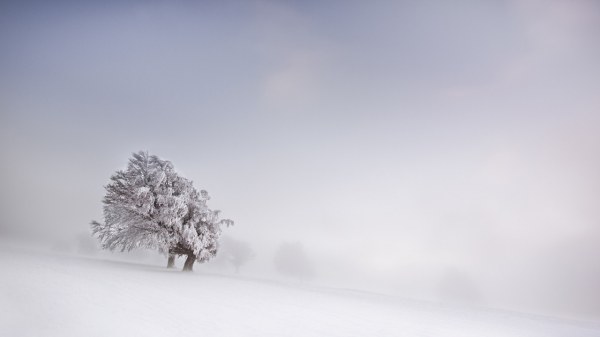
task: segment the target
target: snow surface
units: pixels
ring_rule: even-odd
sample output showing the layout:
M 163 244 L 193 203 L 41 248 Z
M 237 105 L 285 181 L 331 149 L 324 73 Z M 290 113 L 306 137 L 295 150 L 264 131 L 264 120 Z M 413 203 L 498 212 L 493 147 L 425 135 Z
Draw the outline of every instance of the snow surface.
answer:
M 405 336 L 442 337 L 550 336 L 581 337 L 600 336 L 600 324 L 571 321 L 486 309 L 466 309 L 354 291 L 266 281 L 203 273 L 199 264 L 194 273 L 184 273 L 159 266 L 53 254 L 44 254 L 0 246 L 0 336 L 314 336 Z

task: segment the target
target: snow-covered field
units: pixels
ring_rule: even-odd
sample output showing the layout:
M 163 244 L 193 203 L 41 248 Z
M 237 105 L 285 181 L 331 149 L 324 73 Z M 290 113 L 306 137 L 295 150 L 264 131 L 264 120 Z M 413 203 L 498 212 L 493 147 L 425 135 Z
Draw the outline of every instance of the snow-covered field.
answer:
M 412 336 L 435 337 L 469 336 L 478 337 L 511 336 L 549 336 L 582 337 L 600 336 L 600 324 L 575 322 L 493 310 L 456 308 L 423 302 L 405 300 L 374 294 L 265 281 L 203 273 L 199 264 L 194 273 L 184 273 L 158 266 L 35 252 L 0 246 L 0 336 L 269 336 Z

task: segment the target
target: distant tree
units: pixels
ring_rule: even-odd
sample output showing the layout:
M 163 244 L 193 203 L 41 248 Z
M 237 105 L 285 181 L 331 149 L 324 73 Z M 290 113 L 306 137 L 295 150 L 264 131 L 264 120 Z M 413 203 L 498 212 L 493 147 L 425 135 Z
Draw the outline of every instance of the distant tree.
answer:
M 91 222 L 93 234 L 97 235 L 103 249 L 127 251 L 137 248 L 158 249 L 161 253 L 169 254 L 169 264 L 174 261 L 174 256 L 187 255 L 183 270 L 191 272 L 195 261 L 204 262 L 215 256 L 218 247 L 217 242 L 221 232 L 221 225 L 233 225 L 232 221 L 227 219 L 219 220 L 219 211 L 211 210 L 205 205 L 210 198 L 204 189 L 199 194 L 190 181 L 177 174 L 171 162 L 160 159 L 156 156 L 151 156 L 146 152 L 133 153 L 126 169 L 117 171 L 110 179 L 110 183 L 105 187 L 107 192 L 103 200 L 104 206 L 104 224 L 96 221 Z
M 300 280 L 306 280 L 314 277 L 314 268 L 311 262 L 308 258 L 301 243 L 299 242 L 292 243 L 285 243 L 281 244 L 275 254 L 274 263 L 276 270 L 282 274 L 296 278 Z
M 93 255 L 97 252 L 98 248 L 97 249 L 97 244 L 92 237 L 90 237 L 89 233 L 83 233 L 83 232 L 78 234 L 76 238 L 77 240 L 77 249 L 78 253 L 86 255 Z
M 235 272 L 239 274 L 239 268 L 244 265 L 249 261 L 254 258 L 255 254 L 250 245 L 246 242 L 234 239 L 228 236 L 223 236 L 223 237 L 220 243 L 220 250 L 219 254 L 229 263 L 235 268 Z
M 443 302 L 471 305 L 479 305 L 483 303 L 483 297 L 478 287 L 465 271 L 454 268 L 447 268 L 444 272 L 439 282 L 437 290 L 439 299 Z

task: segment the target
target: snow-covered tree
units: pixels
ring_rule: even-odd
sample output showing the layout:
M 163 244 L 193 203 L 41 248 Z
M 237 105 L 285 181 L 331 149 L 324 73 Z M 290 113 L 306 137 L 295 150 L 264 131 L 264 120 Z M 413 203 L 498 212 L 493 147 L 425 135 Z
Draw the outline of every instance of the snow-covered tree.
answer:
M 224 236 L 221 241 L 221 247 L 219 253 L 219 255 L 234 267 L 237 274 L 239 272 L 239 268 L 245 264 L 249 261 L 254 258 L 255 255 L 254 252 L 248 243 L 244 241 L 237 240 L 228 236 Z
M 232 220 L 219 220 L 219 211 L 208 209 L 207 202 L 210 198 L 205 190 L 199 192 L 193 187 L 192 182 L 178 175 L 175 171 L 172 163 L 150 155 L 146 152 L 133 153 L 126 169 L 117 171 L 110 179 L 110 183 L 105 187 L 107 192 L 103 200 L 104 206 L 104 223 L 92 221 L 92 230 L 101 242 L 102 248 L 112 250 L 119 248 L 123 251 L 138 248 L 158 249 L 162 253 L 167 254 L 171 257 L 175 255 L 187 255 L 184 270 L 192 270 L 194 261 L 204 262 L 215 256 L 222 225 L 233 225 Z

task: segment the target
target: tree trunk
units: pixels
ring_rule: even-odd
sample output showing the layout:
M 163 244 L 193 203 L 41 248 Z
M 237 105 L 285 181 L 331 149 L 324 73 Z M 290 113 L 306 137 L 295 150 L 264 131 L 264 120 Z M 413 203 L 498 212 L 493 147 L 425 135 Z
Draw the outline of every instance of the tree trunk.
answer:
M 193 271 L 193 266 L 196 259 L 196 256 L 193 254 L 188 254 L 182 271 Z
M 167 268 L 174 268 L 175 266 L 175 256 L 174 254 L 170 254 L 169 253 L 168 262 Z

